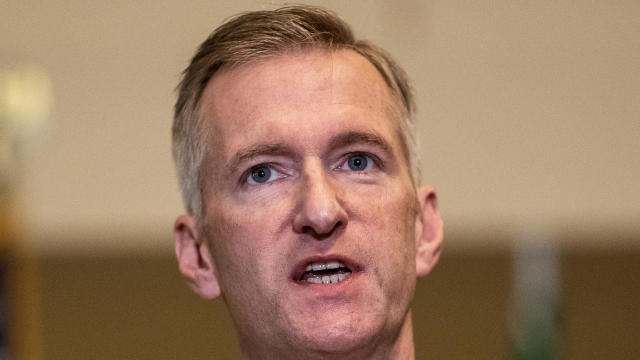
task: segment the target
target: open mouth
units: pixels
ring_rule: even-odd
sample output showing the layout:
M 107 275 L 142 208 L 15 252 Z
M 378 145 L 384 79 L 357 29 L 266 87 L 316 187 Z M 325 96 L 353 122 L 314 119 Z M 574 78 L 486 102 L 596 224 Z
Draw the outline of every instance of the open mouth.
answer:
M 304 271 L 299 278 L 298 281 L 314 284 L 327 284 L 338 283 L 349 277 L 352 273 L 351 269 L 341 261 L 334 260 L 332 261 L 323 262 L 319 261 L 308 263 L 304 269 Z

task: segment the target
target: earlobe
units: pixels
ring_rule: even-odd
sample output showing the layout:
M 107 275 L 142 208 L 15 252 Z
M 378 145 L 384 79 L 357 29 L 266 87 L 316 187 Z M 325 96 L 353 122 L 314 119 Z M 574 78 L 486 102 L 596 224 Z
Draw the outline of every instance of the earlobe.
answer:
M 429 273 L 439 260 L 443 238 L 443 223 L 437 207 L 437 197 L 434 190 L 431 186 L 424 186 L 418 189 L 418 197 L 420 210 L 416 218 L 416 272 L 418 276 L 423 276 Z
M 196 220 L 193 216 L 185 215 L 181 215 L 176 220 L 174 226 L 175 251 L 178 262 L 179 269 L 182 274 L 187 280 L 191 289 L 205 299 L 212 299 L 218 297 L 221 292 L 219 284 L 216 276 L 212 257 L 207 242 L 200 238 L 199 231 Z

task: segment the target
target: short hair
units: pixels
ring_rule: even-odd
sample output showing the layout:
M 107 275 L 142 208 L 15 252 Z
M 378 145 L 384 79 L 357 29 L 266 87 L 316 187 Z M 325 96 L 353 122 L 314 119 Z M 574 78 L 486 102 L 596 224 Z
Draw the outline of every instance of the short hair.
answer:
M 209 133 L 200 113 L 200 100 L 209 80 L 221 69 L 275 57 L 291 50 L 322 49 L 332 50 L 351 49 L 364 57 L 377 69 L 389 88 L 400 117 L 400 127 L 404 150 L 415 186 L 419 180 L 419 169 L 417 157 L 417 144 L 413 130 L 415 107 L 411 88 L 405 73 L 384 50 L 364 40 L 356 40 L 350 27 L 334 13 L 321 7 L 297 5 L 284 7 L 274 10 L 257 11 L 244 13 L 230 19 L 218 28 L 202 43 L 186 69 L 177 88 L 178 98 L 175 105 L 172 132 L 172 149 L 178 180 L 186 210 L 189 214 L 200 216 L 204 214 L 203 193 L 203 177 L 201 169 L 208 143 Z

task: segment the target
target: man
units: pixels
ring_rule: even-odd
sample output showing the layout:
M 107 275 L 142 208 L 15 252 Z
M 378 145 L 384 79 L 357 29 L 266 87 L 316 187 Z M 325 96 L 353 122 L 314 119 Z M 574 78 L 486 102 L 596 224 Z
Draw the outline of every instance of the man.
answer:
M 205 298 L 223 297 L 235 324 L 243 354 L 249 359 L 410 359 L 414 357 L 410 304 L 414 294 L 416 275 L 426 275 L 438 260 L 442 237 L 442 224 L 437 208 L 435 193 L 430 186 L 416 187 L 418 175 L 412 130 L 413 100 L 404 74 L 385 52 L 371 44 L 354 39 L 348 26 L 328 11 L 307 5 L 242 14 L 219 27 L 200 47 L 186 71 L 180 85 L 173 129 L 173 151 L 187 213 L 175 221 L 175 248 L 180 270 L 196 293 Z

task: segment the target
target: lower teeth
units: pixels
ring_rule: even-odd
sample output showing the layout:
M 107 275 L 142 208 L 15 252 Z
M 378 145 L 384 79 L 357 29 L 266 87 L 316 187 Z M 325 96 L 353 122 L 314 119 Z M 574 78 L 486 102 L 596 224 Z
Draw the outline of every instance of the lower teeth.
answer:
M 317 284 L 325 284 L 336 283 L 340 282 L 345 279 L 352 274 L 350 273 L 339 273 L 341 274 L 337 274 L 329 276 L 321 276 L 323 277 L 316 276 L 310 277 L 306 279 L 307 282 Z

